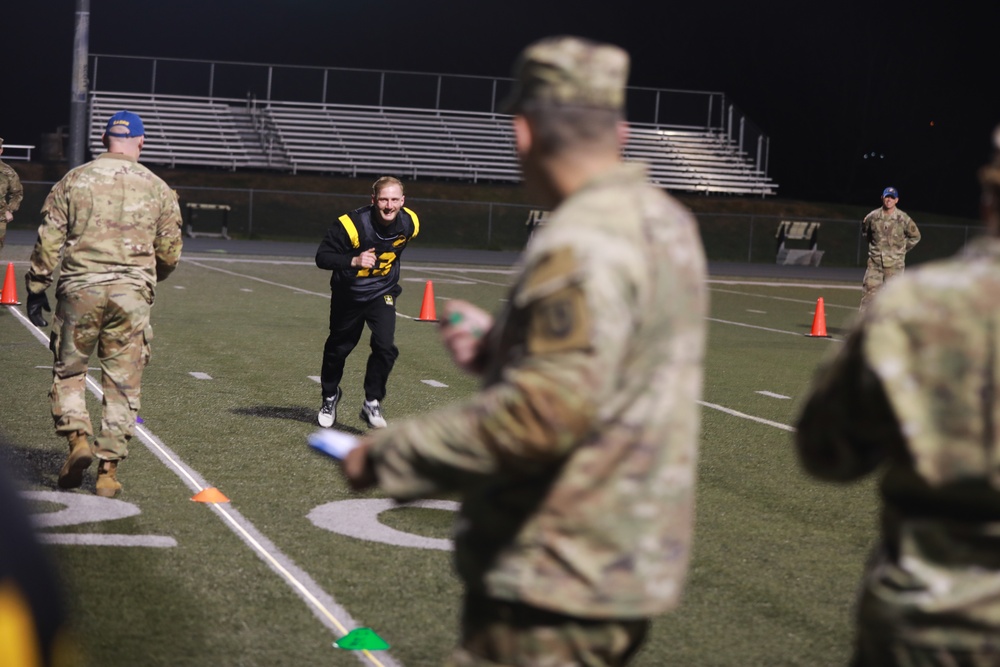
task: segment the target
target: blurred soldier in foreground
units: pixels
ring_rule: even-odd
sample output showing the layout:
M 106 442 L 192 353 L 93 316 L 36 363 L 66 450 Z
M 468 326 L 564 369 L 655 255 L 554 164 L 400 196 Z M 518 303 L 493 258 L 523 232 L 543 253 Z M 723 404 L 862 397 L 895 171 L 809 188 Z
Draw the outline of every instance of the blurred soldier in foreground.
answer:
M 21 182 L 16 171 L 0 160 L 0 249 L 4 248 L 7 224 L 13 220 L 13 213 L 17 211 L 23 198 L 23 190 Z M 3 155 L 3 139 L 0 137 L 0 155 Z
M 70 632 L 62 584 L 30 521 L 29 507 L 18 494 L 7 469 L 0 469 L 0 547 L 0 667 L 67 667 L 83 665 L 77 644 Z M 7 447 L 8 442 L 0 442 L 0 446 Z
M 625 665 L 639 648 L 652 617 L 678 606 L 690 554 L 707 297 L 704 254 L 693 215 L 648 182 L 643 165 L 621 163 L 620 152 L 627 133 L 623 110 L 629 56 L 617 47 L 570 37 L 547 38 L 525 49 L 515 68 L 516 86 L 506 108 L 513 113 L 516 144 L 526 181 L 542 204 L 555 209 L 528 246 L 508 303 L 495 318 L 466 302 L 448 301 L 443 310 L 442 339 L 458 366 L 482 376 L 483 390 L 464 403 L 405 421 L 370 436 L 344 460 L 344 471 L 356 490 L 376 486 L 395 499 L 408 500 L 457 489 L 463 502 L 456 533 L 456 566 L 465 586 L 460 646 L 452 655 L 452 665 Z
M 162 180 L 137 161 L 144 143 L 144 129 L 140 116 L 121 110 L 110 118 L 102 141 L 109 151 L 69 172 L 53 187 L 42 208 L 43 219 L 26 277 L 28 318 L 39 328 L 48 325 L 41 312 L 51 310 L 45 293 L 57 264 L 60 269 L 50 347 L 54 354 L 51 408 L 57 434 L 68 439 L 70 453 L 57 478 L 60 488 L 77 488 L 94 455 L 100 460 L 95 492 L 110 498 L 122 490 L 117 478 L 118 462 L 126 457 L 139 407 L 142 372 L 149 359 L 152 333 L 149 322 L 156 284 L 175 269 L 181 255 L 181 216 L 175 193 Z M 102 372 L 103 414 L 100 436 L 91 444 L 89 439 L 94 433 L 85 400 L 85 382 L 90 356 L 96 351 Z
M 971 243 L 961 256 L 925 265 L 894 280 L 869 307 L 837 356 L 822 369 L 798 423 L 797 446 L 804 468 L 819 478 L 844 482 L 859 478 L 882 466 L 882 538 L 867 566 L 857 612 L 858 634 L 854 666 L 1000 666 L 1000 134 L 1000 132 L 993 136 L 999 150 L 995 161 L 981 171 L 986 236 Z
M 905 213 L 897 207 L 899 195 L 895 187 L 886 187 L 882 194 L 882 207 L 869 213 L 862 221 L 862 233 L 868 244 L 868 262 L 863 281 L 863 294 L 860 309 L 864 310 L 889 278 L 904 271 L 906 254 L 920 241 L 921 235 L 914 221 Z

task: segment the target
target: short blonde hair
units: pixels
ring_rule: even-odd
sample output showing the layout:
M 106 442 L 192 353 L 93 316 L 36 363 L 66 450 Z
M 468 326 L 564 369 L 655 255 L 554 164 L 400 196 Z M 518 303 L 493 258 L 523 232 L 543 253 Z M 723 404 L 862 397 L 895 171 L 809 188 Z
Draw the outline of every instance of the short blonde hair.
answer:
M 391 185 L 395 185 L 399 187 L 402 195 L 404 192 L 404 186 L 400 180 L 391 176 L 382 176 L 373 183 L 372 188 L 372 196 L 377 198 L 382 189 Z

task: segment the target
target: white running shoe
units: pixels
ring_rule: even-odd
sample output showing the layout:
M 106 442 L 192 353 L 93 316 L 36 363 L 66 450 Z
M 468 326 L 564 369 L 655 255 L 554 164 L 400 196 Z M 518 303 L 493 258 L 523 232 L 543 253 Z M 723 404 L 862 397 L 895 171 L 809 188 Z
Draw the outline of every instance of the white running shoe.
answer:
M 360 418 L 366 422 L 371 428 L 384 428 L 388 425 L 382 414 L 380 405 L 378 400 L 370 402 L 366 400 L 363 404 L 360 414 Z
M 321 427 L 328 428 L 332 427 L 336 421 L 337 413 L 337 406 L 342 394 L 342 390 L 338 387 L 336 395 L 329 397 L 324 397 L 322 406 L 318 414 L 318 423 Z

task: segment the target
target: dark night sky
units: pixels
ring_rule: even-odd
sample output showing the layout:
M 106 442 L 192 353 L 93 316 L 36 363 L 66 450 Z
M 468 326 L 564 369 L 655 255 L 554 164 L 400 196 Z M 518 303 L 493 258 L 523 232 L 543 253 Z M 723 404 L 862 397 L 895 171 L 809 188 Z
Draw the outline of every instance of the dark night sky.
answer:
M 91 0 L 90 51 L 94 53 L 504 76 L 523 45 L 550 34 L 576 34 L 623 45 L 633 57 L 630 85 L 723 92 L 771 137 L 770 170 L 782 197 L 877 205 L 883 185 L 898 186 L 903 209 L 977 216 L 976 170 L 989 156 L 989 133 L 1000 120 L 997 68 L 1000 64 L 1000 3 L 990 0 L 975 10 L 962 10 L 966 4 L 892 0 L 820 2 L 666 2 L 622 0 L 598 4 L 549 1 L 423 0 L 369 2 L 318 0 Z M 0 134 L 9 143 L 40 144 L 40 134 L 68 124 L 74 12 L 73 0 L 37 0 L 13 3 L 2 11 L 4 68 L 0 102 Z M 885 158 L 865 161 L 861 156 L 874 150 Z

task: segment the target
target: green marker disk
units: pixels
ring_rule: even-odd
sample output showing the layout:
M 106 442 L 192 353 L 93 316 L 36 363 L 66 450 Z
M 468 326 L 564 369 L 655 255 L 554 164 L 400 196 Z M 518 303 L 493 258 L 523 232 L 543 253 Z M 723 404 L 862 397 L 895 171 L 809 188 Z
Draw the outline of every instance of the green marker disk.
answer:
M 371 628 L 359 628 L 350 632 L 346 635 L 333 643 L 333 646 L 346 650 L 386 650 L 390 648 L 389 644 L 375 633 Z

